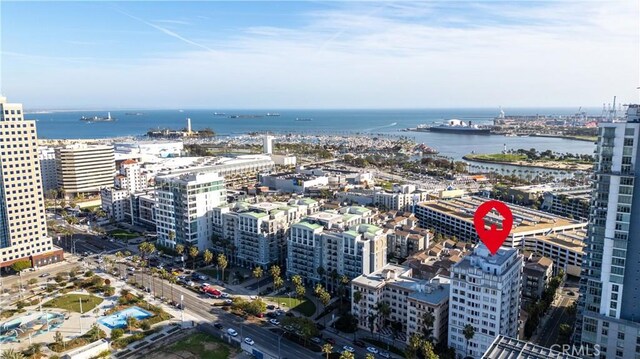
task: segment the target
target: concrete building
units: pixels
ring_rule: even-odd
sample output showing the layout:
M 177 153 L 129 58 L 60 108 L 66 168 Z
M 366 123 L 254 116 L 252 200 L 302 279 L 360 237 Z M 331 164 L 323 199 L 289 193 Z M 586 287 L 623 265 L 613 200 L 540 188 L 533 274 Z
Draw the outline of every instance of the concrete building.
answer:
M 552 213 L 562 216 L 587 221 L 589 216 L 590 201 L 593 189 L 589 188 L 579 188 L 567 189 L 545 192 L 543 195 L 543 201 L 540 209 Z
M 80 193 L 94 192 L 98 193 L 102 187 L 113 187 L 113 177 L 116 172 L 113 146 L 101 145 L 68 145 L 68 146 L 56 148 L 56 159 L 58 186 L 63 189 L 68 194 L 74 195 Z
M 536 253 L 541 256 L 551 258 L 553 262 L 553 267 L 552 274 L 557 275 L 560 268 L 567 274 L 578 277 L 580 274 L 582 264 L 585 245 L 585 239 L 588 233 L 584 228 L 579 230 L 567 231 L 560 233 L 553 233 L 546 235 L 537 235 L 533 237 L 525 237 L 524 250 Z
M 545 288 L 549 283 L 553 275 L 552 273 L 553 269 L 553 263 L 551 259 L 533 254 L 525 257 L 525 262 L 523 270 L 523 290 L 522 294 L 524 298 L 529 300 L 534 301 L 540 298 Z
M 363 211 L 357 214 L 345 209 L 344 211 L 324 211 L 308 216 L 302 221 L 293 225 L 287 242 L 287 276 L 299 275 L 308 283 L 314 284 L 320 282 L 326 282 L 324 277 L 335 271 L 340 276 L 344 275 L 351 279 L 363 274 L 370 273 L 383 267 L 386 263 L 386 236 L 381 228 L 368 224 L 370 213 Z M 323 276 L 318 272 L 318 268 L 322 268 Z
M 432 237 L 431 233 L 426 229 L 419 227 L 417 219 L 413 213 L 405 212 L 400 215 L 395 216 L 391 219 L 382 222 L 387 236 L 387 253 L 395 258 L 399 258 L 403 259 L 415 253 L 423 250 L 428 247 Z
M 273 143 L 274 137 L 269 135 L 265 135 L 263 139 L 263 153 L 266 154 L 271 155 L 273 152 Z
M 465 257 L 459 262 L 453 266 L 451 276 L 451 289 L 449 301 L 449 328 L 448 345 L 456 350 L 456 354 L 462 357 L 480 358 L 485 353 L 497 336 L 501 334 L 514 337 L 518 335 L 520 307 L 522 284 L 522 274 L 523 260 L 517 249 L 501 247 L 495 255 L 491 254 L 484 244 L 478 244 L 473 253 Z M 463 333 L 466 325 L 471 325 L 474 329 L 475 336 L 467 342 Z
M 114 183 L 113 187 L 108 187 L 102 188 L 100 192 L 101 198 L 101 207 L 110 217 L 117 221 L 124 221 L 126 216 L 131 218 L 132 205 L 134 207 L 132 195 L 138 192 L 142 192 L 146 190 L 148 186 L 146 175 L 142 171 L 137 161 L 133 160 L 125 160 L 120 165 L 118 172 L 114 178 Z
M 481 204 L 488 200 L 487 198 L 473 196 L 446 200 L 438 200 L 428 201 L 418 204 L 415 213 L 422 228 L 433 228 L 435 232 L 450 236 L 454 236 L 459 240 L 477 243 L 479 239 L 473 223 L 473 217 L 476 210 Z M 504 245 L 524 249 L 526 237 L 539 236 L 585 228 L 587 223 L 573 220 L 520 206 L 509 204 L 514 220 L 512 229 Z M 485 224 L 495 223 L 500 227 L 503 219 L 493 210 L 485 218 Z
M 628 105 L 626 121 L 599 123 L 597 145 L 595 155 L 596 159 L 593 196 L 581 278 L 574 342 L 585 346 L 599 349 L 601 358 L 640 358 L 640 307 L 638 303 L 640 296 L 640 198 L 637 194 L 640 190 L 640 172 L 635 170 L 640 163 L 640 153 L 638 143 L 640 139 L 640 105 Z
M 162 158 L 171 157 L 176 157 L 180 156 L 184 150 L 184 143 L 181 141 L 137 141 L 133 142 L 123 142 L 115 143 L 114 146 L 115 153 L 125 155 L 135 155 L 141 157 L 143 161 L 151 157 L 158 157 Z
M 38 156 L 40 164 L 43 189 L 45 193 L 58 188 L 57 179 L 56 160 L 55 153 L 55 149 L 50 147 L 38 147 Z
M 569 353 L 558 352 L 549 348 L 537 345 L 530 342 L 520 340 L 504 335 L 498 335 L 486 352 L 482 355 L 482 359 L 509 359 L 507 358 L 517 359 L 580 359 L 580 356 L 575 356 Z
M 38 151 L 38 143 L 35 121 L 25 120 L 21 103 L 8 103 L 5 97 L 0 97 L 0 257 L 0 268 L 12 265 L 15 261 L 28 260 L 32 266 L 42 266 L 63 260 L 63 254 L 62 250 L 54 246 L 47 232 L 43 189 Z
M 319 204 L 316 200 L 307 199 L 293 199 L 287 203 L 277 202 L 262 202 L 254 204 L 239 202 L 230 205 L 214 208 L 213 215 L 214 238 L 213 245 L 214 250 L 225 253 L 233 264 L 250 268 L 260 266 L 266 269 L 273 264 L 284 264 L 286 256 L 286 242 L 289 235 L 289 228 L 306 216 L 311 215 L 319 211 Z
M 411 268 L 392 264 L 388 264 L 374 272 L 357 277 L 351 283 L 352 293 L 359 293 L 361 298 L 358 302 L 352 294 L 351 312 L 358 320 L 358 325 L 361 329 L 371 331 L 370 325 L 373 325 L 373 333 L 379 332 L 383 328 L 388 328 L 391 323 L 397 323 L 401 328 L 400 332 L 406 340 L 414 333 L 423 333 L 425 328 L 424 318 L 427 312 L 433 317 L 432 335 L 435 343 L 446 341 L 450 285 L 447 279 L 429 281 L 412 278 Z M 391 310 L 387 324 L 377 313 L 377 304 L 382 302 L 387 303 Z M 377 318 L 371 323 L 368 318 L 373 317 Z
M 161 175 L 156 177 L 156 192 L 157 204 L 155 208 L 156 225 L 159 244 L 171 248 L 175 248 L 176 244 L 181 244 L 186 247 L 197 246 L 201 251 L 210 246 L 213 230 L 213 213 L 215 208 L 226 202 L 226 191 L 223 178 L 214 173 L 195 173 L 188 173 Z
M 270 157 L 276 165 L 283 166 L 296 166 L 297 160 L 296 156 L 290 155 L 276 155 L 272 154 Z
M 281 174 L 263 174 L 259 175 L 259 180 L 261 185 L 269 187 L 270 189 L 287 193 L 297 193 L 302 194 L 307 192 L 311 188 L 316 187 L 327 186 L 329 182 L 328 177 L 322 176 L 316 176 L 297 173 L 283 173 Z

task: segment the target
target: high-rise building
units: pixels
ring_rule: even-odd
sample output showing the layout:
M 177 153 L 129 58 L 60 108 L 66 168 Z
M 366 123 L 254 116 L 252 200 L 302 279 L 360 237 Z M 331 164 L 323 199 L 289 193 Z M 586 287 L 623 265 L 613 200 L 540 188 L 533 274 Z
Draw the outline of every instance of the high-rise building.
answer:
M 117 221 L 124 221 L 127 214 L 130 221 L 133 203 L 136 199 L 133 194 L 146 190 L 148 184 L 145 176 L 142 172 L 139 163 L 134 160 L 128 159 L 121 163 L 118 172 L 113 181 L 114 186 L 102 188 L 100 192 L 101 198 L 101 207 L 110 217 Z
M 269 135 L 265 135 L 263 139 L 263 153 L 266 154 L 272 154 L 273 152 L 273 141 L 274 137 Z
M 626 121 L 619 122 L 600 123 L 596 151 L 595 177 L 588 231 L 582 269 L 580 294 L 574 343 L 600 350 L 601 358 L 640 358 L 640 276 L 640 197 L 636 194 L 640 189 L 640 172 L 636 171 L 636 166 L 640 164 L 640 105 L 628 105 Z
M 155 213 L 158 243 L 167 247 L 174 248 L 178 243 L 186 247 L 197 246 L 201 252 L 210 245 L 213 232 L 213 209 L 226 202 L 226 189 L 224 185 L 224 178 L 213 172 L 208 173 L 191 173 L 160 175 L 155 177 L 157 205 Z
M 33 266 L 41 266 L 63 260 L 63 251 L 52 244 L 52 240 L 47 234 L 44 200 L 44 195 L 40 170 L 40 165 L 35 121 L 24 120 L 21 104 L 7 103 L 6 98 L 0 97 L 0 236 L 0 267 L 9 266 L 18 260 L 29 260 Z
M 51 147 L 39 147 L 38 152 L 40 164 L 43 189 L 46 194 L 49 190 L 58 189 L 57 179 L 56 162 L 55 153 L 55 149 Z
M 496 337 L 500 334 L 517 338 L 520 309 L 522 282 L 523 258 L 516 248 L 501 247 L 496 254 L 492 255 L 484 244 L 478 244 L 473 253 L 465 257 L 451 268 L 451 288 L 449 302 L 449 346 L 455 349 L 457 354 L 461 357 L 480 358 L 488 349 Z M 474 330 L 474 337 L 467 342 L 464 333 L 466 325 L 472 326 Z
M 113 146 L 101 145 L 70 145 L 64 147 L 56 148 L 57 173 L 58 185 L 68 194 L 73 194 L 91 192 L 99 192 L 102 187 L 113 187 L 113 179 L 116 172 Z

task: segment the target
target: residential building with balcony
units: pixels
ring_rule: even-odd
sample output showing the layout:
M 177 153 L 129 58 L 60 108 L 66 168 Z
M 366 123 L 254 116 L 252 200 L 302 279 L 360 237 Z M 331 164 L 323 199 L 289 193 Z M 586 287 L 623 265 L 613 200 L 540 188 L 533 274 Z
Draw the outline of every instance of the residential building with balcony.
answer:
M 70 145 L 56 148 L 55 151 L 58 186 L 64 190 L 66 194 L 73 195 L 80 193 L 97 193 L 103 188 L 113 187 L 114 183 L 114 176 L 116 172 L 114 152 L 113 146 L 107 145 L 82 145 Z
M 518 333 L 522 285 L 522 276 L 523 258 L 515 248 L 501 247 L 493 256 L 484 244 L 477 244 L 473 253 L 465 257 L 453 266 L 451 272 L 451 288 L 449 302 L 448 345 L 455 349 L 457 355 L 463 357 L 480 358 L 491 345 L 497 336 L 501 334 L 517 338 Z M 467 342 L 463 333 L 466 325 L 472 325 L 475 334 L 473 338 Z
M 434 342 L 446 341 L 447 335 L 447 328 L 450 284 L 448 278 L 437 278 L 430 281 L 413 278 L 411 268 L 393 264 L 388 264 L 374 272 L 362 275 L 352 280 L 351 285 L 352 294 L 351 309 L 352 314 L 358 319 L 359 328 L 376 333 L 395 324 L 400 330 L 401 336 L 408 340 L 412 334 L 417 333 L 423 334 L 430 329 Z M 390 314 L 387 320 L 378 315 L 377 307 L 379 303 L 385 303 L 389 306 Z M 433 325 L 429 329 L 425 322 L 427 315 L 433 319 Z M 359 301 L 354 300 L 356 291 L 360 297 Z

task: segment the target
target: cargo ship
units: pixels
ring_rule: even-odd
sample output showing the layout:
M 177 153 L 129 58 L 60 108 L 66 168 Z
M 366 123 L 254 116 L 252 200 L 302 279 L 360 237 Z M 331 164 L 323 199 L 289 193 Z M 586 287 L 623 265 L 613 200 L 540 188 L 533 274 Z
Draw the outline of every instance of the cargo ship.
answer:
M 456 119 L 452 119 L 447 121 L 447 123 L 435 126 L 419 125 L 416 129 L 416 131 L 421 132 L 428 132 L 426 131 L 435 132 L 451 133 L 462 134 L 485 135 L 489 135 L 491 132 L 490 128 L 484 127 L 480 127 L 477 125 L 472 124 L 472 121 L 465 122 L 461 120 Z
M 99 116 L 88 117 L 82 116 L 79 121 L 83 121 L 88 123 L 97 122 L 111 122 L 116 120 L 116 118 L 112 117 L 111 116 L 109 111 L 107 117 L 97 117 Z

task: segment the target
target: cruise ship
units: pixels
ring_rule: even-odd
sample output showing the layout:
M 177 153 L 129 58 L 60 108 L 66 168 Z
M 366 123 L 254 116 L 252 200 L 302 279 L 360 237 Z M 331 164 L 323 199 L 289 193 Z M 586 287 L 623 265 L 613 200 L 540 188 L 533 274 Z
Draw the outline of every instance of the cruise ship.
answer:
M 490 128 L 479 127 L 478 125 L 474 125 L 471 120 L 467 122 L 460 120 L 456 119 L 452 119 L 447 121 L 447 123 L 436 126 L 419 125 L 415 131 L 424 132 L 428 131 L 435 132 L 454 133 L 461 134 L 490 135 Z

